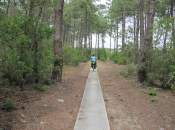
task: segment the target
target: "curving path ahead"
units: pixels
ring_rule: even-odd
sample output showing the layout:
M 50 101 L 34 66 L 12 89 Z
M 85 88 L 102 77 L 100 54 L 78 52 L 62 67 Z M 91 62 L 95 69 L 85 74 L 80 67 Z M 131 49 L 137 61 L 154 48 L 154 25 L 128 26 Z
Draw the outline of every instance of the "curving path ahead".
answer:
M 93 71 L 94 70 L 90 69 L 89 75 L 87 80 L 81 104 L 76 121 L 74 128 L 74 130 L 110 130 L 108 119 L 107 115 L 104 101 L 100 83 L 97 69 Z

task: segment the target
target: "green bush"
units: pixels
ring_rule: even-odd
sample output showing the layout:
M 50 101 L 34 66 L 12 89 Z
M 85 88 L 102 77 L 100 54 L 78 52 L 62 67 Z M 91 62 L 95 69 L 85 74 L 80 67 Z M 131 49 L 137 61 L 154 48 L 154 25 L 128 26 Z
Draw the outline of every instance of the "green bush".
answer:
M 87 60 L 88 59 L 84 57 L 84 50 L 81 46 L 76 48 L 68 47 L 64 47 L 63 50 L 63 60 L 66 65 L 71 64 L 75 66 L 78 66 L 80 62 L 86 62 Z
M 126 78 L 127 76 L 128 78 L 128 74 L 125 70 L 121 70 L 123 71 L 120 71 L 120 75 Z
M 117 51 L 119 52 L 115 52 L 110 55 L 110 59 L 116 63 L 120 65 L 132 64 L 131 63 L 133 62 L 134 58 L 134 46 L 133 48 L 134 45 L 130 43 L 131 44 L 125 44 L 122 48 Z
M 175 86 L 171 86 L 171 90 L 175 90 Z
M 103 48 L 101 49 L 100 47 L 97 51 L 97 55 L 98 59 L 100 59 L 102 61 L 106 61 L 108 59 L 108 55 L 105 49 Z
M 114 61 L 116 59 L 116 52 L 114 52 L 109 55 L 110 60 Z M 114 63 L 115 63 L 116 62 L 114 62 Z
M 137 68 L 131 64 L 130 64 L 126 66 L 127 68 L 128 75 L 129 74 L 131 74 L 137 70 Z
M 51 70 L 52 72 L 53 54 L 53 46 L 51 41 L 49 41 L 50 38 L 54 32 L 54 28 L 50 28 L 43 24 L 39 23 L 38 22 L 38 18 L 34 17 L 22 17 L 14 16 L 14 17 L 3 19 L 5 20 L 0 21 L 0 35 L 1 39 L 0 40 L 0 45 L 4 49 L 0 50 L 0 71 L 2 82 L 2 84 L 14 86 L 12 85 L 19 85 L 23 87 L 22 84 L 29 83 L 33 83 L 37 81 L 44 80 L 42 79 L 46 77 L 50 78 Z
M 10 91 L 10 89 L 6 88 L 4 91 L 5 94 L 8 94 Z
M 149 95 L 156 96 L 157 94 L 158 93 L 156 88 L 153 88 L 149 90 L 148 93 Z
M 43 79 L 43 84 L 48 85 L 50 85 L 54 83 L 55 81 L 50 79 L 49 77 L 49 79 L 47 78 L 45 79 Z
M 16 107 L 14 101 L 6 101 L 3 105 L 2 103 L 1 109 L 4 111 L 8 111 L 8 112 L 13 110 L 17 108 Z
M 154 97 L 153 96 L 151 100 L 152 102 L 156 101 L 156 98 Z
M 39 84 L 34 84 L 34 89 L 41 91 L 45 91 L 48 87 L 47 85 Z
M 175 54 L 175 50 L 171 50 L 171 49 L 166 51 L 166 53 L 163 53 L 160 49 L 156 49 L 156 50 L 151 51 L 151 57 L 150 61 L 148 61 L 141 65 L 143 67 L 147 70 L 147 76 L 146 74 L 147 80 L 147 82 L 150 84 L 156 84 L 162 87 L 163 88 L 171 88 L 171 85 L 175 84 L 175 79 L 172 77 L 175 76 L 175 66 L 174 68 L 175 62 L 175 58 L 174 60 Z M 151 65 L 150 63 L 151 60 Z
M 124 51 L 122 51 L 118 52 L 117 54 L 115 53 L 113 53 L 110 55 L 110 59 L 114 61 L 114 63 L 120 64 L 121 65 L 125 65 L 127 62 L 127 58 Z

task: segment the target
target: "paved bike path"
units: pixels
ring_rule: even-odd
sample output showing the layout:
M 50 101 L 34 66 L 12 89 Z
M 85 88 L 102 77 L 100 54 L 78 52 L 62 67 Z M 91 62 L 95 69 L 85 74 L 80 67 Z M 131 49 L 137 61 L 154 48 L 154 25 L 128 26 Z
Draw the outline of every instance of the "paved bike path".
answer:
M 97 69 L 94 70 L 90 69 L 89 75 L 87 80 L 81 104 L 76 121 L 74 128 L 74 130 L 110 130 L 108 119 L 107 115 L 104 101 L 103 97 L 100 83 Z

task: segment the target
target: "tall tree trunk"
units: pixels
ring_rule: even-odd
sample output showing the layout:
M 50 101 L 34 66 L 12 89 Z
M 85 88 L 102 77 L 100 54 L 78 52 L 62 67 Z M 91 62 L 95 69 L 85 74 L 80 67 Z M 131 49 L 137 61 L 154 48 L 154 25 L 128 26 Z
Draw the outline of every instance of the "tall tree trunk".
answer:
M 91 43 L 90 41 L 91 48 L 92 50 L 92 35 L 91 33 L 90 37 Z
M 85 21 L 84 28 L 84 55 L 86 58 L 87 54 L 87 6 L 85 9 L 85 19 L 84 23 Z
M 143 13 L 144 5 L 144 0 L 140 0 L 140 6 L 139 4 L 140 9 L 139 7 L 140 11 L 140 46 L 141 52 L 143 50 L 144 40 L 144 17 Z
M 79 39 L 79 43 L 82 47 L 82 41 L 83 43 L 82 39 L 83 41 L 82 31 L 83 33 L 83 26 L 82 17 L 81 20 L 81 26 Z
M 36 39 L 35 41 L 36 37 L 36 36 L 33 37 L 34 43 L 34 53 L 35 51 L 34 55 L 35 53 L 34 60 L 34 69 L 33 67 L 35 78 L 35 83 L 36 85 L 39 81 L 38 76 L 38 50 L 39 52 L 38 47 L 38 43 Z M 30 19 L 31 21 L 29 22 L 34 22 L 32 21 L 33 17 L 34 9 L 35 5 L 34 7 L 34 2 L 31 0 L 30 3 L 29 13 Z
M 105 33 L 104 35 L 104 30 L 102 28 L 102 48 L 104 48 L 104 41 L 105 43 L 104 37 Z
M 111 38 L 112 36 L 110 34 L 110 53 L 112 53 L 111 48 Z
M 110 53 L 112 53 L 111 43 L 112 35 L 112 21 L 110 19 L 111 24 L 110 29 L 110 36 L 109 34 L 110 38 Z
M 62 80 L 62 71 L 63 67 L 62 52 L 62 28 L 63 12 L 64 0 L 59 0 L 59 4 L 58 2 L 55 12 L 55 23 L 56 31 L 54 35 L 54 52 L 55 56 L 57 56 L 60 58 L 56 58 L 54 62 L 54 69 L 52 73 L 52 79 L 58 81 L 56 82 L 61 82 Z
M 125 8 L 126 4 L 125 6 L 125 0 L 124 1 L 124 7 L 122 21 L 122 50 L 124 48 L 125 42 L 125 10 L 126 6 Z
M 144 27 L 145 25 L 144 30 L 145 33 L 145 30 L 147 30 L 147 21 L 146 23 L 147 17 L 147 13 L 144 13 Z M 144 34 L 144 36 L 145 36 L 145 35 Z
M 150 52 L 152 48 L 152 34 L 153 36 L 152 32 L 154 19 L 154 12 L 155 4 L 155 0 L 149 0 L 148 18 L 147 21 L 147 29 L 145 38 L 144 43 L 144 48 L 142 49 L 141 56 L 141 61 L 142 67 L 139 69 L 138 74 L 138 80 L 141 82 L 147 81 L 147 77 L 148 69 L 151 65 L 151 54 Z
M 133 41 L 135 45 L 136 39 L 136 25 L 137 15 L 136 17 L 137 13 L 135 11 L 134 15 L 134 19 L 133 17 L 134 21 L 133 25 L 134 27 L 134 32 L 133 35 L 134 33 L 133 38 L 134 41 Z
M 74 21 L 73 26 L 73 48 L 75 48 L 75 15 L 74 13 L 74 18 L 73 23 Z
M 134 64 L 137 64 L 138 62 L 138 53 L 139 55 L 138 50 L 138 44 L 139 30 L 139 11 L 137 11 L 136 18 L 136 31 L 135 44 L 135 51 Z
M 63 33 L 62 31 L 63 35 L 63 40 L 62 40 L 64 44 L 66 41 L 66 26 L 63 26 Z
M 171 2 L 170 5 L 171 5 L 170 9 L 170 13 L 172 20 L 172 42 L 173 46 L 172 44 L 174 51 L 175 49 L 175 27 L 174 22 L 175 22 L 173 13 L 174 9 L 174 0 L 169 1 Z
M 166 43 L 168 31 L 168 29 L 166 29 L 165 32 L 164 37 L 163 50 L 164 54 L 166 51 Z
M 116 26 L 117 24 L 116 31 L 116 49 L 115 47 L 116 51 L 116 55 L 118 52 L 118 42 L 119 36 L 118 35 L 119 31 L 118 22 L 119 21 L 118 18 L 116 22 L 117 22 Z
M 96 54 L 98 42 L 98 33 L 96 33 L 96 37 L 95 50 L 95 54 Z
M 88 29 L 89 33 L 88 31 L 88 37 L 89 49 L 93 48 L 91 46 L 91 36 L 90 32 L 91 32 L 90 28 Z
M 100 35 L 98 31 L 98 50 L 99 48 L 99 39 L 100 41 L 99 36 L 100 38 L 99 34 Z
M 10 2 L 12 1 L 8 0 L 6 12 L 8 16 L 9 14 Z

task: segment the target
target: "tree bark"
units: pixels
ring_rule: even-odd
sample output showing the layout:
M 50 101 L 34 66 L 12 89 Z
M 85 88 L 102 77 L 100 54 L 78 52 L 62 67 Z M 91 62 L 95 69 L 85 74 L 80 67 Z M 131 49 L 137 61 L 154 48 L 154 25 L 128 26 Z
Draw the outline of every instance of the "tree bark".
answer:
M 84 28 L 84 55 L 86 58 L 87 54 L 87 6 L 85 9 L 85 15 Z
M 119 20 L 117 18 L 117 24 L 116 37 L 116 55 L 118 52 L 118 43 L 119 35 L 118 37 L 119 27 L 118 28 L 119 21 L 118 23 Z
M 64 0 L 59 0 L 59 4 L 58 2 L 55 12 L 55 23 L 56 31 L 54 35 L 54 52 L 55 56 L 59 56 L 58 57 L 62 59 L 60 60 L 56 59 L 54 62 L 54 69 L 52 73 L 52 79 L 58 81 L 56 82 L 61 82 L 62 80 L 62 71 L 63 67 L 62 52 L 62 28 L 63 12 Z
M 169 1 L 171 2 L 170 5 L 171 5 L 170 9 L 170 13 L 172 20 L 172 42 L 173 46 L 172 44 L 174 50 L 175 48 L 175 27 L 174 22 L 175 22 L 173 13 L 174 9 L 174 1 L 173 3 L 174 0 Z
M 125 8 L 126 4 L 125 6 L 125 0 L 124 1 L 124 8 L 122 20 L 122 50 L 124 48 L 125 42 Z
M 138 44 L 139 30 L 139 11 L 137 11 L 136 16 L 136 31 L 135 44 L 135 51 L 134 64 L 137 64 L 138 62 Z
M 98 31 L 98 50 L 99 48 L 99 35 L 100 35 Z
M 140 0 L 140 6 L 139 4 L 140 9 L 139 7 L 140 11 L 140 48 L 141 50 L 145 47 L 143 47 L 144 43 L 144 18 L 143 14 L 144 4 L 144 0 Z
M 10 2 L 12 1 L 8 0 L 6 13 L 7 13 L 8 16 L 9 14 Z
M 163 49 L 164 54 L 166 51 L 166 44 L 168 31 L 166 28 L 164 36 Z
M 104 47 L 105 39 L 104 41 L 105 33 L 103 28 L 102 30 L 102 48 L 104 48 Z
M 151 65 L 151 54 L 150 50 L 152 49 L 152 34 L 153 36 L 152 32 L 154 20 L 154 12 L 155 4 L 155 0 L 149 0 L 148 18 L 147 21 L 147 29 L 145 38 L 144 43 L 144 48 L 142 49 L 141 56 L 141 61 L 142 67 L 139 69 L 138 74 L 138 80 L 141 82 L 147 81 L 147 77 L 148 69 Z

